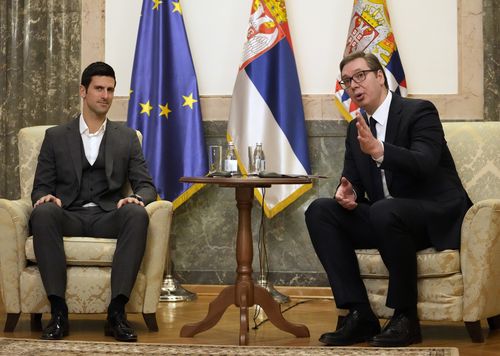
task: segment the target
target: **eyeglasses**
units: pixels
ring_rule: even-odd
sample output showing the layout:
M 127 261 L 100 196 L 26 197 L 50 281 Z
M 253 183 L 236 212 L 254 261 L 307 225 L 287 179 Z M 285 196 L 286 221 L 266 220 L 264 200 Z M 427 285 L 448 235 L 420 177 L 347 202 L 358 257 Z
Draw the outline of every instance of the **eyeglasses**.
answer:
M 345 90 L 349 89 L 351 86 L 351 81 L 353 81 L 358 84 L 362 82 L 366 79 L 366 73 L 371 72 L 375 72 L 379 70 L 377 69 L 372 69 L 368 70 L 363 70 L 356 73 L 351 77 L 346 77 L 339 81 L 340 86 Z

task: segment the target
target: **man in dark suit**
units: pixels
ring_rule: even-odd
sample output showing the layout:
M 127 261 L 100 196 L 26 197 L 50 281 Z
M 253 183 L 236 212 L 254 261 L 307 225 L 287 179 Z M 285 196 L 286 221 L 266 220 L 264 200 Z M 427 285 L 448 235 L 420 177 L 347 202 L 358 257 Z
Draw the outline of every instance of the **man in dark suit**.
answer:
M 149 219 L 144 206 L 156 199 L 157 194 L 145 162 L 140 144 L 135 131 L 123 125 L 107 120 L 106 115 L 112 103 L 116 83 L 114 70 L 105 63 L 97 62 L 88 66 L 83 72 L 80 88 L 80 95 L 83 100 L 82 112 L 67 123 L 47 130 L 39 155 L 32 193 L 34 208 L 30 218 L 30 224 L 34 239 L 34 250 L 45 290 L 51 305 L 52 318 L 42 334 L 43 339 L 61 339 L 69 333 L 68 310 L 65 299 L 66 283 L 66 261 L 62 236 L 85 236 L 117 238 L 117 245 L 112 264 L 111 283 L 112 298 L 109 305 L 105 333 L 121 341 L 137 341 L 137 336 L 126 320 L 125 305 L 128 301 L 144 254 Z M 123 187 L 129 181 L 134 194 L 126 198 L 123 194 Z
M 327 274 L 338 308 L 350 310 L 338 331 L 323 334 L 319 340 L 329 345 L 347 345 L 367 341 L 374 346 L 405 346 L 422 341 L 417 312 L 417 273 L 416 252 L 431 246 L 439 250 L 459 248 L 461 223 L 471 203 L 461 183 L 448 147 L 436 108 L 428 101 L 403 98 L 389 91 L 384 71 L 376 56 L 359 52 L 345 57 L 340 64 L 341 84 L 355 104 L 364 110 L 348 125 L 344 166 L 341 179 L 333 198 L 321 198 L 314 201 L 306 212 L 306 223 L 314 248 Z M 377 318 L 371 309 L 365 287 L 361 279 L 355 249 L 377 248 L 389 272 L 389 285 L 386 305 L 395 310 L 392 318 L 382 332 Z

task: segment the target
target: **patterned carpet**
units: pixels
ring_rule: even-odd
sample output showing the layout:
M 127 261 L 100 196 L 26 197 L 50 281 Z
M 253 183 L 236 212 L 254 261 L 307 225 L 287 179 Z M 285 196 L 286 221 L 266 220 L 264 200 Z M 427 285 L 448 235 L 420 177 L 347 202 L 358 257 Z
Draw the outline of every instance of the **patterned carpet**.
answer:
M 351 356 L 394 356 L 398 355 L 419 356 L 458 356 L 458 350 L 454 348 L 401 348 L 385 349 L 381 348 L 331 347 L 308 347 L 254 346 L 226 346 L 204 345 L 177 345 L 145 343 L 117 343 L 74 341 L 59 341 L 55 342 L 38 340 L 26 339 L 0 338 L 0 355 L 9 355 L 66 356 L 137 355 L 235 355 L 290 356 L 313 355 L 317 356 L 328 355 Z

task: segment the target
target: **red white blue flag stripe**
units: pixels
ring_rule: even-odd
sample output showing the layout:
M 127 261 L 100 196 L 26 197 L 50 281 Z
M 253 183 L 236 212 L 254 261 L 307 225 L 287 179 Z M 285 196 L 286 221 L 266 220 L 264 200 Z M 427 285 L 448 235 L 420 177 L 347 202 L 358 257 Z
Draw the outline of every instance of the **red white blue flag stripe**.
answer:
M 284 0 L 253 0 L 242 61 L 234 87 L 227 132 L 228 140 L 233 141 L 238 153 L 238 165 L 243 174 L 249 171 L 248 146 L 254 146 L 258 142 L 262 142 L 266 158 L 266 171 L 288 174 L 310 175 L 310 169 L 307 136 L 301 93 L 287 20 Z M 264 210 L 268 217 L 273 217 L 311 187 L 308 183 L 307 185 L 276 185 L 266 190 Z M 256 195 L 262 204 L 262 192 L 257 188 Z

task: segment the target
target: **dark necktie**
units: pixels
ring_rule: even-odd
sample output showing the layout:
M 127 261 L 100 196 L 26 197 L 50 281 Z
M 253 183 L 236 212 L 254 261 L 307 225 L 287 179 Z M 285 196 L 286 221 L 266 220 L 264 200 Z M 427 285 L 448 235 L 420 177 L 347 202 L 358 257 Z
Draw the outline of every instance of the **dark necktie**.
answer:
M 370 159 L 371 162 L 370 167 L 372 177 L 372 181 L 374 196 L 372 200 L 376 201 L 384 198 L 384 194 L 382 184 L 381 172 L 376 163 L 373 159 Z M 369 117 L 369 123 L 370 129 L 374 137 L 377 138 L 376 121 L 373 117 Z
M 376 123 L 377 123 L 375 119 L 372 118 L 374 117 L 370 117 L 369 119 L 369 123 L 370 129 L 374 137 L 377 138 Z

